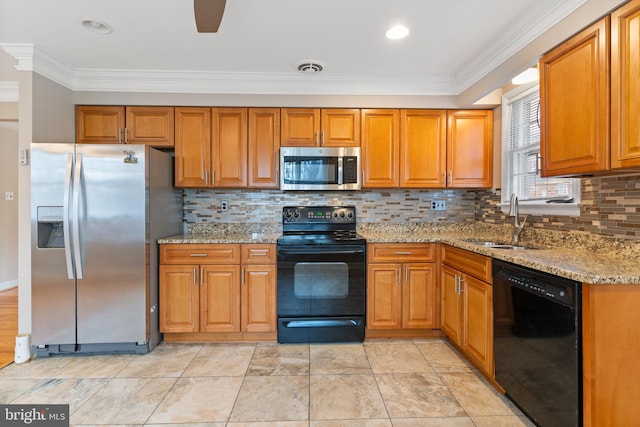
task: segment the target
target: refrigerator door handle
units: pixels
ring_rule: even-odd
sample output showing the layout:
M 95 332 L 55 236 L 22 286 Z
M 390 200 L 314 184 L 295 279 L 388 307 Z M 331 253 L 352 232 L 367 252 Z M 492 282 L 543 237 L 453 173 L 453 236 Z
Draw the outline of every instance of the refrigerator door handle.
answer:
M 67 159 L 65 178 L 63 201 L 63 233 L 65 257 L 66 262 L 67 274 L 68 279 L 75 279 L 72 258 L 72 249 L 70 244 L 71 240 L 70 236 L 71 232 L 69 218 L 71 187 L 71 182 L 73 170 L 73 154 L 69 153 Z
M 80 189 L 82 170 L 82 154 L 77 153 L 76 157 L 76 161 L 73 178 L 73 198 L 72 202 L 73 208 L 72 210 L 73 214 L 72 224 L 73 230 L 73 248 L 74 260 L 76 272 L 76 279 L 83 279 L 83 274 L 82 253 L 80 243 Z

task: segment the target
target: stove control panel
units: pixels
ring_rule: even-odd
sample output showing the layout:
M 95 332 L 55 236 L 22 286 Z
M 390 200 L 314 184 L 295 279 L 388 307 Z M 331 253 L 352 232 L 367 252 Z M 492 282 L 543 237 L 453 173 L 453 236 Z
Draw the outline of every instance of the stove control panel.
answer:
M 356 220 L 356 210 L 354 206 L 323 206 L 319 207 L 283 207 L 283 223 L 338 223 L 355 224 Z

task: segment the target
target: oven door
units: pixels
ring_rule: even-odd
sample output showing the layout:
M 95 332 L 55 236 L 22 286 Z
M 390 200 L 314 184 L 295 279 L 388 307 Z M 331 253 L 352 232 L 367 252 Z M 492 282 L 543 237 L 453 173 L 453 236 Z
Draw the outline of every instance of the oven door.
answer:
M 329 244 L 321 245 L 278 246 L 277 265 L 277 311 L 279 317 L 321 317 L 344 316 L 364 316 L 366 303 L 365 292 L 365 245 L 338 245 Z

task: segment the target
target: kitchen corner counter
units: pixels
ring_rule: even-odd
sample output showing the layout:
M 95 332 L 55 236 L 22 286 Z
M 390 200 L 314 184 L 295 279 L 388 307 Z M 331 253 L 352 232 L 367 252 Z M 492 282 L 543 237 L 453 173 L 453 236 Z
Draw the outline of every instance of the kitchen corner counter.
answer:
M 563 277 L 589 284 L 640 284 L 640 242 L 563 232 L 553 232 L 530 229 L 525 231 L 521 244 L 534 247 L 535 249 L 520 250 L 500 249 L 482 246 L 469 242 L 472 240 L 510 243 L 511 226 L 479 223 L 447 224 L 442 225 L 410 223 L 389 225 L 365 224 L 357 231 L 371 243 L 443 243 L 487 256 Z

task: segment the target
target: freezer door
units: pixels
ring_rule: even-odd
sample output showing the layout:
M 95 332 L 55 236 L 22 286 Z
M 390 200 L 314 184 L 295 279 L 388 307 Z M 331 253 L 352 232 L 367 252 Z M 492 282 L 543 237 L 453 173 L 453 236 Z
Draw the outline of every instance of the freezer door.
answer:
M 32 343 L 37 346 L 55 343 L 75 343 L 76 335 L 75 284 L 69 235 L 68 211 L 64 207 L 65 198 L 70 196 L 70 176 L 73 166 L 74 144 L 31 144 L 31 226 L 32 324 Z
M 80 167 L 78 192 L 79 246 L 77 263 L 82 263 L 82 278 L 77 279 L 77 344 L 134 342 L 143 343 L 147 341 L 147 271 L 145 251 L 147 198 L 145 158 L 146 147 L 139 145 L 109 145 L 77 144 L 76 149 L 76 164 Z

